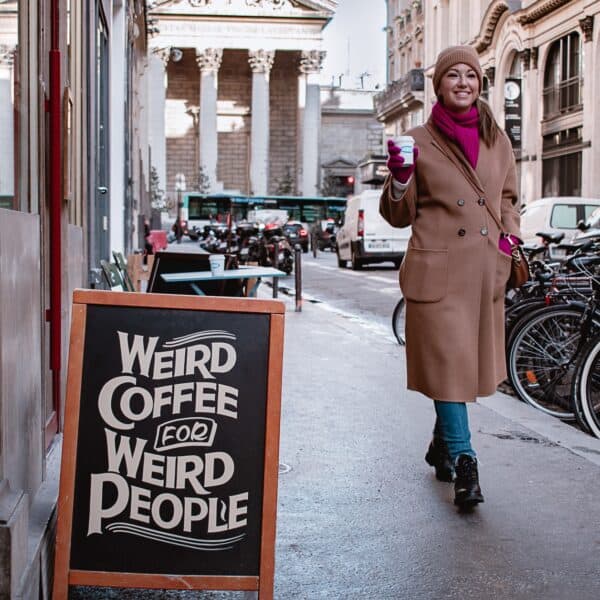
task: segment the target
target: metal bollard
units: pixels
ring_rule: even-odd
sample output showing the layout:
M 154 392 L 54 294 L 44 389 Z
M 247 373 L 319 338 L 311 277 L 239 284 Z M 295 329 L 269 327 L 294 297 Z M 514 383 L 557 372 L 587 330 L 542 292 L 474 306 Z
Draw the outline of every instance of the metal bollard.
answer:
M 300 244 L 295 244 L 294 249 L 295 254 L 294 259 L 295 285 L 295 312 L 301 312 L 302 308 L 302 280 L 301 263 L 302 249 Z

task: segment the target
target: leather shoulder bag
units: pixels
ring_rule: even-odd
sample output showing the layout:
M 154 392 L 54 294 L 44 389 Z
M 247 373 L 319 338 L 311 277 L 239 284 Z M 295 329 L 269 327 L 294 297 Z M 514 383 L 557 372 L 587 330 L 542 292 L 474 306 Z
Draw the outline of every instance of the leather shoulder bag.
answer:
M 530 278 L 529 264 L 520 245 L 515 243 L 507 232 L 505 232 L 500 221 L 490 208 L 486 202 L 485 206 L 489 213 L 500 229 L 501 235 L 507 240 L 510 245 L 512 258 L 510 274 L 509 278 L 507 282 L 507 287 L 513 289 L 518 288 L 525 284 Z

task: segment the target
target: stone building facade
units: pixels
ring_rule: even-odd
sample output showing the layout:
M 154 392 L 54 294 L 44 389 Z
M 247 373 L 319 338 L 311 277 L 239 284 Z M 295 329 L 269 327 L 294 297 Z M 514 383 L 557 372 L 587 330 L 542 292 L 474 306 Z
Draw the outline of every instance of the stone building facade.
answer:
M 337 3 L 331 0 L 291 2 L 286 0 L 158 0 L 151 5 L 149 14 L 160 33 L 151 40 L 150 89 L 157 92 L 150 113 L 150 141 L 152 162 L 168 195 L 174 196 L 176 175 L 184 174 L 187 190 L 198 189 L 200 170 L 207 181 L 207 192 L 227 191 L 258 195 L 277 193 L 283 180 L 293 180 L 292 193 L 308 195 L 319 194 L 319 150 L 320 94 L 318 80 L 324 56 L 322 49 L 322 30 L 333 16 Z
M 375 92 L 361 89 L 344 89 L 324 86 L 321 90 L 321 132 L 320 137 L 321 191 L 322 195 L 346 195 L 360 192 L 363 186 L 357 171 L 359 164 L 368 156 L 381 155 L 383 144 L 383 126 L 375 117 L 373 102 Z
M 423 122 L 424 83 L 423 74 L 424 48 L 424 8 L 422 0 L 387 0 L 386 44 L 387 48 L 387 87 L 375 97 L 375 105 L 378 119 L 385 124 L 385 133 L 388 138 L 398 136 L 404 131 Z
M 144 211 L 147 186 L 147 142 L 145 137 L 146 9 L 144 0 L 96 0 L 92 2 L 5 0 L 0 3 L 0 296 L 4 300 L 0 305 L 0 599 L 50 599 L 52 579 L 72 293 L 74 289 L 89 286 L 88 271 L 102 259 L 110 260 L 110 250 L 132 250 L 138 218 Z
M 600 0 L 433 0 L 425 0 L 423 4 L 424 26 L 424 67 L 427 80 L 424 92 L 424 118 L 428 117 L 434 99 L 430 79 L 437 54 L 447 45 L 470 44 L 478 51 L 484 72 L 484 92 L 500 124 L 505 127 L 513 143 L 518 168 L 522 203 L 529 203 L 542 196 L 567 195 L 600 197 L 600 114 L 593 101 L 600 95 Z

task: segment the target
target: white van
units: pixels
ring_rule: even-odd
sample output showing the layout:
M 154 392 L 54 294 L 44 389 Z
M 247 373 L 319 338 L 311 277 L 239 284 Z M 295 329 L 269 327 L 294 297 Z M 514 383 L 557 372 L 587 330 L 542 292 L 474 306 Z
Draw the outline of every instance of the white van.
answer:
M 343 224 L 337 232 L 337 247 L 338 265 L 344 268 L 349 260 L 354 270 L 360 269 L 364 264 L 391 261 L 398 267 L 403 259 L 411 233 L 410 227 L 400 229 L 393 227 L 383 219 L 379 212 L 379 201 L 381 194 L 381 190 L 365 190 L 360 194 L 349 199 L 347 203 Z
M 569 241 L 579 232 L 577 225 L 579 221 L 585 221 L 600 204 L 600 198 L 564 197 L 545 197 L 527 204 L 521 211 L 521 231 L 523 240 L 526 244 L 541 243 L 537 232 L 552 233 L 565 233 L 564 241 Z

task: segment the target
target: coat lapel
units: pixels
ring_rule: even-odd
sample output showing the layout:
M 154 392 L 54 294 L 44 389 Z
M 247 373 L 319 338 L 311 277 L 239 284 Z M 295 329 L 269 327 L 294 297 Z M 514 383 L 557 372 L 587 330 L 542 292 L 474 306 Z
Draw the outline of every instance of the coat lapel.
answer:
M 445 155 L 455 165 L 477 192 L 481 195 L 485 193 L 483 184 L 477 172 L 474 170 L 464 154 L 458 146 L 449 140 L 438 131 L 431 121 L 428 121 L 425 127 L 432 139 L 432 144 Z M 478 160 L 478 167 L 481 163 L 481 143 L 480 145 L 480 156 Z

